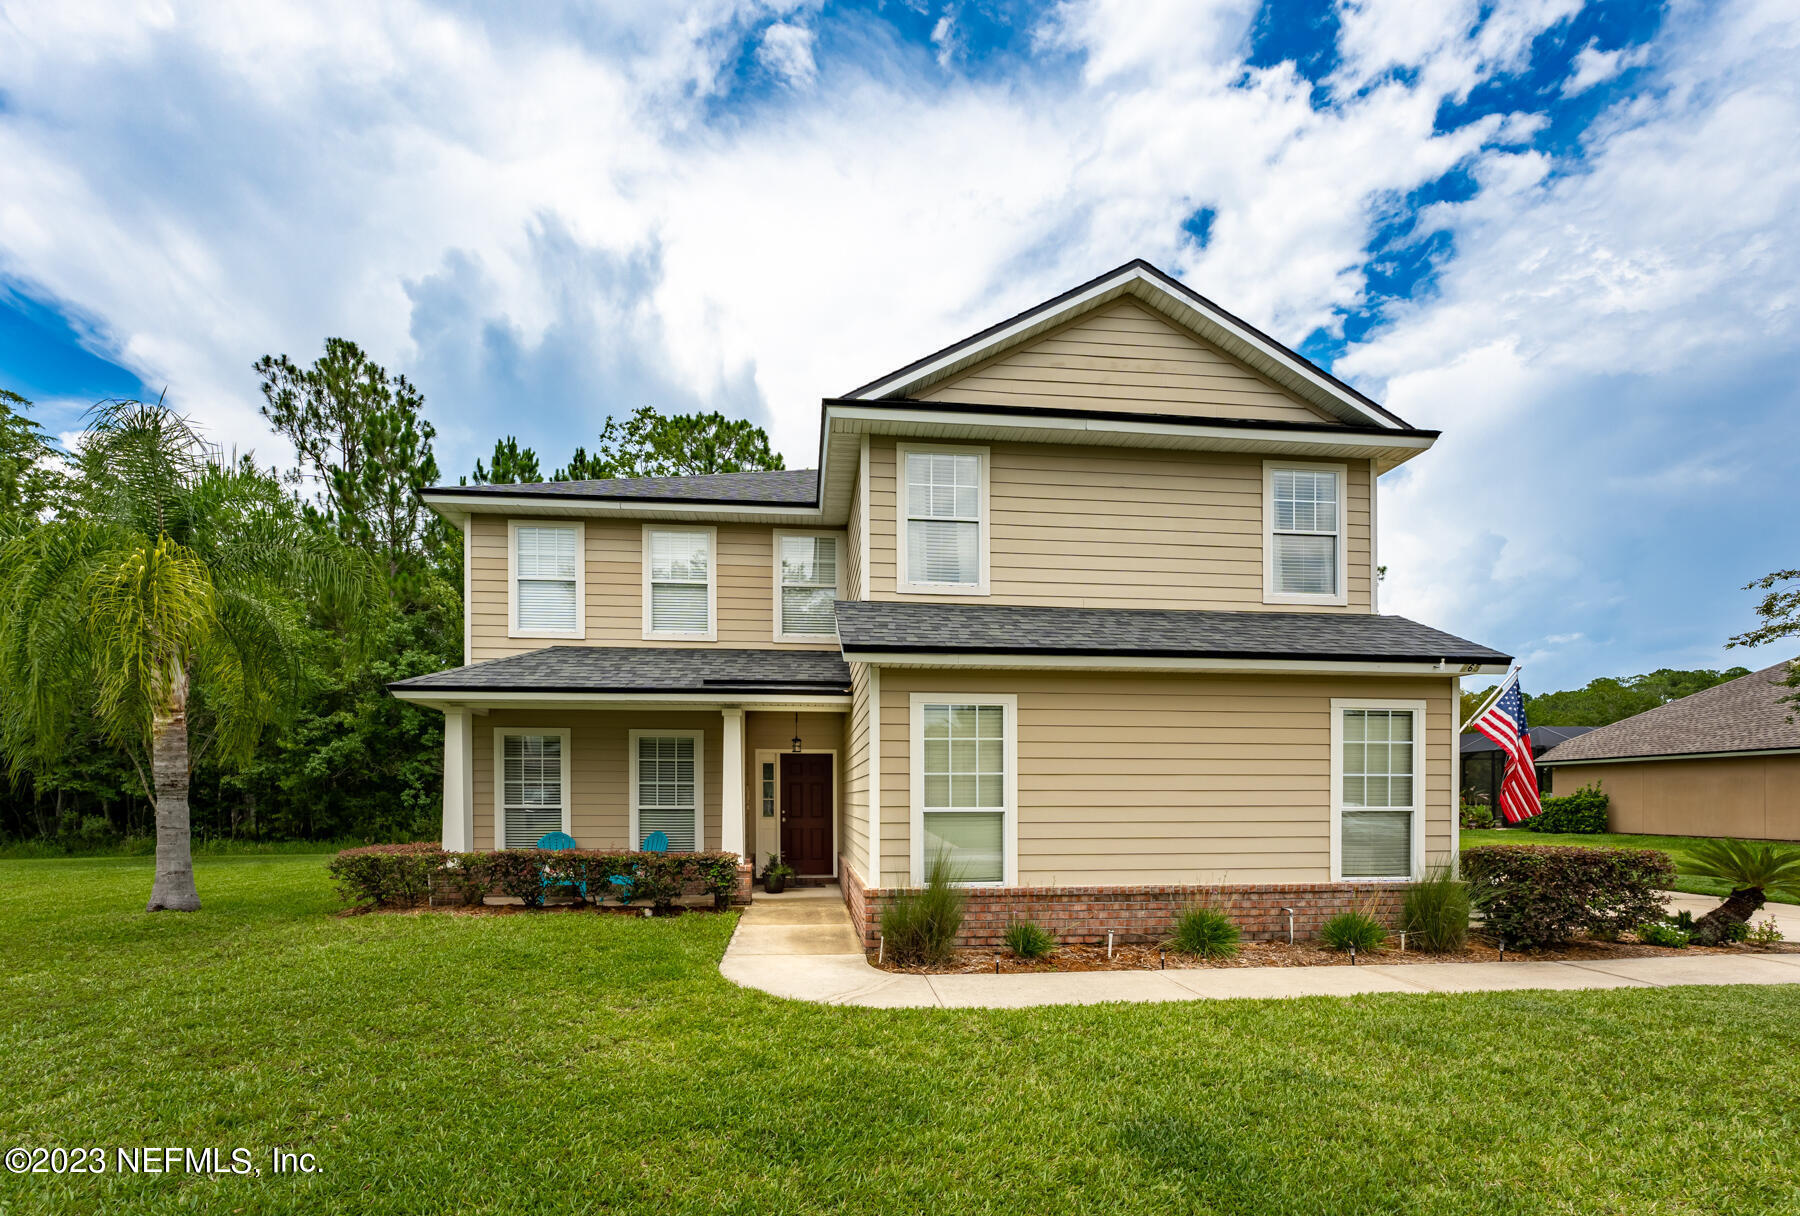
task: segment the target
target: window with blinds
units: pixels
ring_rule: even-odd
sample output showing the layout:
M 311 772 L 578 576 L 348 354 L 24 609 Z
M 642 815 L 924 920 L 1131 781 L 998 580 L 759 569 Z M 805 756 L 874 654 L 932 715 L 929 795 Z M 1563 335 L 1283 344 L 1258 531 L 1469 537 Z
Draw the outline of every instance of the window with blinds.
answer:
M 958 452 L 906 452 L 906 508 L 907 582 L 914 584 L 979 586 L 981 579 L 980 529 L 981 495 L 979 454 Z
M 649 626 L 652 633 L 672 635 L 706 635 L 712 631 L 711 594 L 712 535 L 709 531 L 689 530 L 652 530 L 647 533 L 649 572 Z
M 938 854 L 947 854 L 956 881 L 975 883 L 1004 882 L 1005 798 L 1005 711 L 1002 705 L 960 704 L 927 704 L 922 707 L 922 749 L 924 858 L 927 869 Z
M 634 795 L 636 802 L 638 848 L 649 835 L 659 830 L 667 834 L 670 851 L 689 852 L 697 850 L 696 827 L 698 803 L 698 740 L 692 736 L 641 736 L 636 738 L 636 773 Z
M 501 740 L 501 801 L 503 828 L 501 848 L 531 848 L 548 832 L 566 831 L 566 791 L 563 782 L 563 739 L 561 735 L 507 734 Z
M 578 632 L 578 529 L 571 525 L 519 525 L 514 528 L 515 614 L 518 629 L 525 632 L 573 633 Z
M 1339 474 L 1332 470 L 1276 469 L 1272 473 L 1273 518 L 1271 531 L 1273 590 L 1281 594 L 1332 596 L 1339 594 L 1339 547 L 1342 542 Z
M 1376 709 L 1344 709 L 1342 727 L 1340 869 L 1343 878 L 1411 878 L 1413 815 L 1417 812 L 1415 782 L 1416 712 L 1412 710 Z
M 838 578 L 838 538 L 831 536 L 784 535 L 779 538 L 778 556 L 780 579 L 779 595 L 780 617 L 777 630 L 781 635 L 835 636 L 835 606 Z

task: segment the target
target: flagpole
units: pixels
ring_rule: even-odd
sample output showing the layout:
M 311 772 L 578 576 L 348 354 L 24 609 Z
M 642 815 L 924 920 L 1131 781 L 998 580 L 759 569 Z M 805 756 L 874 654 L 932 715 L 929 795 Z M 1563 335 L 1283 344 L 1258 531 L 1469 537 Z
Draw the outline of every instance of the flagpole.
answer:
M 1479 719 L 1504 693 L 1508 686 L 1516 680 L 1522 668 L 1515 666 L 1508 669 L 1507 675 L 1496 687 L 1487 699 L 1459 727 L 1458 734 L 1464 733 L 1470 724 Z

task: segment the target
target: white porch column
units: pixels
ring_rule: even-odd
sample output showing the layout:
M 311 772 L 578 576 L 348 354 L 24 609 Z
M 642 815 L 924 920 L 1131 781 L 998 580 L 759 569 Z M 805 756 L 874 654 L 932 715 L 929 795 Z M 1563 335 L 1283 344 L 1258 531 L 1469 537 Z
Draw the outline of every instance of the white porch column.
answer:
M 471 710 L 464 708 L 450 708 L 445 712 L 442 845 L 447 851 L 472 851 L 474 843 L 473 735 Z
M 745 785 L 744 736 L 744 711 L 738 707 L 722 708 L 723 723 L 721 763 L 721 784 L 722 822 L 720 850 L 746 856 L 744 791 Z

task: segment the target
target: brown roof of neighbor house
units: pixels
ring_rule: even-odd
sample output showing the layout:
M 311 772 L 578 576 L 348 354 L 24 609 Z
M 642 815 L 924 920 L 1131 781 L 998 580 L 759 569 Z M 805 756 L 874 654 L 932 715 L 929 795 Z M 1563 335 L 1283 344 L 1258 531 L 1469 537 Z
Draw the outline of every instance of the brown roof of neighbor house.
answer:
M 1794 705 L 1784 699 L 1795 691 L 1785 684 L 1791 663 L 1784 661 L 1742 677 L 1690 695 L 1560 744 L 1539 759 L 1540 765 L 1616 759 L 1800 749 L 1800 717 Z

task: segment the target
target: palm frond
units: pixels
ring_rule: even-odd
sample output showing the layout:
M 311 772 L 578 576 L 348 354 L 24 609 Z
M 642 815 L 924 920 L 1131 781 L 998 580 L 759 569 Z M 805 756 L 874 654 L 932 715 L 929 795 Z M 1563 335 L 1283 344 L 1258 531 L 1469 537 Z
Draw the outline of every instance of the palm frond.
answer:
M 95 567 L 85 593 L 90 637 L 97 661 L 96 709 L 102 721 L 114 724 L 113 735 L 127 723 L 161 711 L 186 694 L 190 659 L 215 627 L 213 584 L 204 563 L 170 537 L 161 535 Z
M 1687 861 L 1681 868 L 1686 874 L 1717 879 L 1738 888 L 1755 888 L 1765 892 L 1800 893 L 1800 849 L 1772 844 L 1731 839 L 1706 839 L 1689 846 L 1686 851 Z

